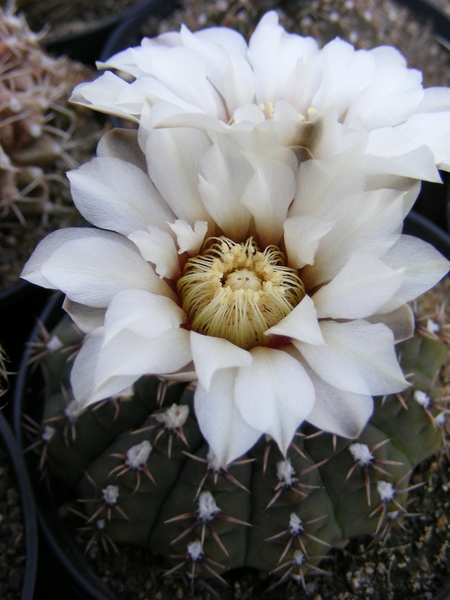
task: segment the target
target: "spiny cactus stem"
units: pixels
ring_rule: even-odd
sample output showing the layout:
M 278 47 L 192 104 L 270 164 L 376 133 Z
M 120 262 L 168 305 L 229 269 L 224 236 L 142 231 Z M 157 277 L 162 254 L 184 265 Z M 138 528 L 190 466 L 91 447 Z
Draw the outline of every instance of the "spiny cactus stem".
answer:
M 184 434 L 183 427 L 189 415 L 189 409 L 187 405 L 178 405 L 174 403 L 163 413 L 156 413 L 149 416 L 159 421 L 159 424 L 147 426 L 136 430 L 130 433 L 133 435 L 138 434 L 156 429 L 160 429 L 157 434 L 153 443 L 155 446 L 160 438 L 164 433 L 168 433 L 168 442 L 167 453 L 169 460 L 171 457 L 174 433 L 189 449 L 189 444 Z
M 291 558 L 275 568 L 268 574 L 272 575 L 277 573 L 287 567 L 286 572 L 282 575 L 281 579 L 276 582 L 265 591 L 268 592 L 273 591 L 275 588 L 284 583 L 291 577 L 298 583 L 300 582 L 304 590 L 306 591 L 306 586 L 304 576 L 303 566 L 308 567 L 308 574 L 326 575 L 330 575 L 330 573 L 319 568 L 305 561 L 306 556 L 299 550 L 295 550 L 293 553 Z M 322 559 L 327 558 L 327 556 L 314 556 L 315 559 Z M 296 570 L 295 574 L 292 573 Z
M 157 378 L 159 379 L 159 383 L 156 396 L 157 405 L 160 407 L 163 405 L 167 391 L 168 387 L 172 383 L 162 378 Z
M 64 347 L 63 343 L 55 335 L 51 335 L 41 321 L 38 318 L 37 322 L 38 330 L 38 341 L 34 342 L 27 342 L 27 346 L 31 347 L 31 356 L 27 364 L 32 366 L 32 371 L 36 370 L 35 369 L 42 360 L 54 352 L 61 351 Z
M 327 458 L 298 472 L 294 472 L 290 459 L 286 459 L 285 461 L 280 461 L 277 465 L 277 474 L 279 481 L 274 488 L 275 493 L 265 509 L 266 510 L 272 506 L 286 489 L 290 489 L 294 493 L 305 498 L 308 495 L 299 488 L 308 489 L 318 489 L 320 486 L 306 484 L 298 480 L 298 478 L 318 468 L 328 462 L 329 458 Z
M 263 474 L 266 473 L 270 452 L 275 443 L 275 441 L 268 435 L 266 435 L 266 444 L 263 453 Z M 306 459 L 306 455 L 303 452 L 297 445 L 293 440 L 288 449 L 288 450 L 292 448 L 298 454 L 303 458 Z M 298 432 L 296 432 L 294 437 L 300 437 L 304 438 L 307 437 Z
M 66 404 L 63 414 L 45 420 L 46 424 L 64 421 L 63 436 L 67 447 L 70 447 L 69 436 L 69 431 L 72 443 L 76 442 L 76 424 L 77 418 L 86 410 L 80 407 L 78 403 L 75 399 L 70 399 L 69 394 L 65 387 L 61 383 L 61 391 Z
M 408 410 L 408 407 L 403 397 L 400 393 L 396 393 L 392 395 L 398 400 L 402 407 L 406 410 Z M 381 399 L 381 406 L 385 405 L 386 399 L 391 396 L 389 395 L 383 395 Z M 406 379 L 408 375 L 405 375 L 405 379 Z
M 374 510 L 369 514 L 369 518 L 371 518 L 380 512 L 381 513 L 379 518 L 375 532 L 375 536 L 378 534 L 386 516 L 389 503 L 391 503 L 405 516 L 409 514 L 405 507 L 400 504 L 395 498 L 396 495 L 401 494 L 406 494 L 425 485 L 425 482 L 420 483 L 401 489 L 395 489 L 395 485 L 397 485 L 407 477 L 411 476 L 409 472 L 394 484 L 387 483 L 381 480 L 377 482 L 377 488 L 381 498 L 380 502 Z
M 219 537 L 212 524 L 213 519 L 217 519 L 237 524 L 251 527 L 251 524 L 242 520 L 223 514 L 221 510 L 217 505 L 211 493 L 209 492 L 201 492 L 199 499 L 199 507 L 197 511 L 182 514 L 165 521 L 166 524 L 188 519 L 195 519 L 194 523 L 187 527 L 183 532 L 170 542 L 170 546 L 182 539 L 197 527 L 201 525 L 201 531 L 200 540 L 202 545 L 204 544 L 206 528 L 208 528 L 213 538 L 224 553 L 229 559 L 229 554 Z
M 404 463 L 376 457 L 372 454 L 391 440 L 387 439 L 371 446 L 370 448 L 364 444 L 354 443 L 349 446 L 348 449 L 355 460 L 354 464 L 349 470 L 345 479 L 346 482 L 354 472 L 357 467 L 360 466 L 363 472 L 367 501 L 369 508 L 371 505 L 370 484 L 371 486 L 369 470 L 370 468 L 385 476 L 391 477 L 391 474 L 379 466 L 379 464 L 390 465 L 397 465 L 401 466 Z
M 217 467 L 212 463 L 210 456 L 211 450 L 208 454 L 208 458 L 204 459 L 186 451 L 182 451 L 183 454 L 198 462 L 204 463 L 207 467 L 205 473 L 202 478 L 197 489 L 194 500 L 198 498 L 202 490 L 204 484 L 209 475 L 213 476 L 214 485 L 217 485 L 219 475 L 224 477 L 230 481 L 233 484 L 250 494 L 250 490 L 229 473 L 228 469 Z M 243 459 L 238 461 L 234 461 L 227 466 L 229 467 L 247 464 L 256 461 L 252 458 L 250 459 Z
M 105 553 L 105 554 L 109 554 L 110 547 L 116 555 L 120 554 L 119 550 L 114 542 L 105 530 L 105 519 L 98 519 L 98 520 L 83 527 L 78 527 L 77 530 L 82 533 L 92 533 L 92 534 L 85 547 L 84 554 L 87 554 L 95 542 L 99 539 Z M 67 508 L 70 512 L 83 519 L 88 524 L 88 517 L 74 508 L 68 505 Z
M 86 477 L 93 487 L 102 492 L 102 498 L 77 499 L 76 501 L 82 503 L 96 503 L 101 502 L 100 506 L 91 516 L 87 521 L 88 524 L 96 520 L 99 515 L 106 510 L 108 521 L 111 521 L 112 508 L 127 521 L 130 522 L 130 520 L 121 507 L 117 504 L 117 500 L 119 493 L 117 486 L 107 486 L 103 491 L 86 471 L 85 473 Z M 113 490 L 112 488 L 117 488 Z
M 199 539 L 188 544 L 186 553 L 179 555 L 171 555 L 172 558 L 182 559 L 180 563 L 168 571 L 164 573 L 165 577 L 169 576 L 190 564 L 191 568 L 187 572 L 188 577 L 191 579 L 192 591 L 193 594 L 193 584 L 196 576 L 195 572 L 197 564 L 201 564 L 214 578 L 221 582 L 224 586 L 228 587 L 227 583 L 214 569 L 214 568 L 224 569 L 224 566 L 211 559 L 204 554 L 203 546 Z M 220 598 L 216 591 L 202 580 L 201 582 L 215 597 Z
M 115 408 L 113 419 L 114 423 L 116 421 L 120 413 L 122 403 L 120 400 L 111 398 L 107 398 L 107 399 L 101 401 L 97 403 L 91 408 L 92 412 L 96 412 L 98 410 L 102 408 L 106 405 L 111 403 L 114 404 Z
M 41 474 L 40 479 L 44 478 L 44 470 L 48 457 L 48 447 L 52 437 L 56 430 L 49 425 L 42 426 L 29 416 L 24 413 L 24 421 L 22 425 L 23 427 L 35 440 L 31 445 L 24 449 L 24 453 L 35 450 L 40 454 L 39 463 L 39 470 Z
M 430 339 L 437 340 L 441 339 L 450 346 L 450 335 L 447 330 L 450 329 L 450 325 L 446 323 L 446 302 L 443 302 L 440 306 L 438 305 L 434 313 L 421 317 L 416 320 L 416 331 L 421 335 Z M 427 325 L 421 325 L 425 320 Z
M 126 463 L 128 458 L 126 454 L 119 454 L 113 453 L 108 456 L 119 458 L 123 463 L 115 467 L 108 473 L 108 477 L 116 473 L 116 477 L 120 477 L 131 470 L 135 471 L 136 479 L 136 484 L 134 489 L 133 494 L 137 492 L 140 486 L 141 480 L 141 472 L 144 473 L 151 482 L 156 485 L 156 481 L 148 468 L 145 464 L 141 465 L 138 467 L 133 467 Z
M 305 521 L 301 521 L 295 513 L 291 513 L 289 527 L 281 532 L 275 535 L 265 539 L 265 541 L 273 541 L 289 534 L 289 538 L 277 564 L 281 563 L 290 549 L 294 541 L 299 545 L 304 555 L 308 556 L 302 537 L 302 535 L 313 541 L 317 542 L 331 548 L 330 544 L 312 535 L 305 530 L 305 526 L 316 523 L 328 517 L 325 515 Z

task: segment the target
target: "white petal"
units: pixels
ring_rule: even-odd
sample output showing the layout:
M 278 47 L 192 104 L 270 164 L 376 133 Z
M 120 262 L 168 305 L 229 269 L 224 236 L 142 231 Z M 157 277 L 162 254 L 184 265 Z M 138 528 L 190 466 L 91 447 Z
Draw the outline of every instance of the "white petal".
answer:
M 437 112 L 450 110 L 450 89 L 446 87 L 432 87 L 424 90 L 424 96 L 416 111 L 418 113 Z
M 172 93 L 185 101 L 198 107 L 205 112 L 224 119 L 225 115 L 220 97 L 212 84 L 208 81 L 205 60 L 198 52 L 185 47 L 175 47 L 167 49 L 160 49 L 156 51 L 146 52 L 136 54 L 136 64 L 144 69 L 169 89 Z
M 282 236 L 283 230 L 283 224 L 286 219 L 288 209 L 295 193 L 295 177 L 291 168 L 285 164 L 263 156 L 245 153 L 254 168 L 255 172 L 245 189 L 242 198 L 242 202 L 253 216 L 262 245 L 276 244 Z
M 300 216 L 288 218 L 284 223 L 284 238 L 289 266 L 298 269 L 302 268 L 307 264 L 314 265 L 314 258 L 321 239 L 333 228 L 333 222 L 328 222 L 313 216 Z
M 129 110 L 139 107 L 139 113 L 142 113 L 145 103 L 149 103 L 152 106 L 160 102 L 169 103 L 177 108 L 177 112 L 183 111 L 193 113 L 204 114 L 202 108 L 186 99 L 179 96 L 168 88 L 164 83 L 152 76 L 144 76 L 137 79 L 122 91 L 118 99 L 122 108 L 126 108 Z
M 309 290 L 334 278 L 345 265 L 351 255 L 355 252 L 367 252 L 376 257 L 382 257 L 399 238 L 403 223 L 403 197 L 402 192 L 381 189 L 343 197 L 332 206 L 328 207 L 329 219 L 336 221 L 330 232 L 323 237 L 315 256 L 314 265 L 305 267 L 302 271 L 302 279 Z
M 231 40 L 232 46 L 239 49 L 239 53 L 229 49 L 218 43 L 218 40 L 213 37 L 223 30 L 223 28 L 214 28 L 215 32 L 211 31 L 205 35 L 192 34 L 183 24 L 181 30 L 181 35 L 184 45 L 198 52 L 204 57 L 207 78 L 221 94 L 225 101 L 228 109 L 228 115 L 232 114 L 235 108 L 252 100 L 254 95 L 253 73 L 242 52 L 241 42 L 243 38 L 236 32 L 232 32 L 234 39 L 227 38 L 227 47 Z M 236 45 L 237 36 L 241 37 L 240 41 Z
M 179 328 L 167 332 L 155 338 L 145 338 L 129 330 L 123 329 L 107 343 L 101 349 L 95 374 L 95 386 L 92 398 L 96 401 L 109 396 L 118 391 L 120 386 L 118 382 L 125 377 L 136 379 L 144 374 L 153 374 L 165 376 L 175 373 L 187 365 L 191 360 L 189 333 L 183 329 Z
M 145 338 L 154 338 L 179 328 L 185 318 L 185 313 L 176 303 L 166 297 L 146 292 L 148 291 L 133 289 L 135 290 L 125 290 L 116 294 L 106 312 L 105 321 L 105 331 L 104 344 L 108 342 L 123 329 L 127 329 Z
M 203 174 L 200 178 L 199 189 L 203 202 L 210 215 L 223 231 L 224 235 L 231 237 L 235 241 L 244 241 L 247 234 L 251 216 L 249 212 L 240 202 L 244 189 L 253 173 L 253 168 L 237 146 L 226 136 L 216 136 L 214 145 L 201 158 L 201 169 Z
M 343 269 L 335 276 L 331 282 L 321 288 L 312 296 L 319 318 L 348 319 L 364 318 L 373 314 L 391 298 L 400 286 L 403 278 L 402 270 L 394 270 L 385 265 L 382 261 L 367 253 L 361 252 L 352 254 Z
M 147 225 L 151 224 L 161 227 L 167 227 L 166 222 L 174 219 L 173 213 L 165 203 L 147 175 L 138 167 L 121 159 L 110 157 L 95 158 L 75 170 L 69 171 L 67 175 L 71 183 L 71 191 L 74 202 L 78 209 L 89 222 L 101 228 L 113 230 L 126 236 L 134 230 L 145 230 Z
M 227 50 L 235 53 L 241 56 L 245 57 L 247 50 L 247 44 L 243 36 L 239 32 L 227 27 L 209 27 L 195 32 L 194 36 L 202 40 L 209 40 L 217 44 L 222 46 Z
M 437 113 L 425 113 L 412 115 L 406 122 L 398 127 L 399 131 L 412 141 L 417 145 L 425 144 L 433 153 L 435 163 L 441 168 L 450 169 L 450 112 L 449 110 Z
M 249 352 L 238 347 L 225 339 L 203 335 L 190 331 L 192 354 L 196 372 L 199 380 L 203 388 L 208 391 L 213 377 L 217 370 L 243 366 L 248 366 L 252 363 L 252 358 Z
M 373 325 L 361 320 L 339 323 L 332 321 L 325 321 L 319 322 L 326 345 L 316 346 L 292 340 L 293 343 L 316 374 L 329 384 L 339 389 L 365 395 L 380 395 L 402 391 L 409 385 L 404 378 L 395 353 L 393 334 L 389 328 L 382 324 Z
M 202 433 L 223 467 L 248 451 L 257 441 L 261 435 L 261 431 L 250 426 L 241 416 L 235 404 L 234 393 L 234 388 L 237 369 L 224 369 L 216 372 L 208 392 L 200 383 L 195 391 L 194 403 L 196 416 Z
M 432 151 L 423 143 L 418 143 L 411 139 L 398 128 L 385 127 L 371 131 L 369 135 L 369 139 L 364 158 L 364 167 L 368 174 L 387 173 L 435 182 L 441 182 Z
M 255 94 L 255 87 L 252 69 L 246 60 L 233 53 L 229 53 L 227 70 L 224 74 L 222 84 L 222 91 L 227 107 L 227 111 L 230 116 L 234 114 L 235 110 L 239 107 L 251 102 Z
M 97 146 L 97 156 L 100 158 L 111 157 L 120 159 L 133 164 L 141 169 L 145 174 L 147 171 L 147 166 L 145 156 L 141 150 L 138 143 L 136 130 L 126 129 L 114 128 L 102 136 Z
M 201 157 L 207 151 L 211 144 L 205 133 L 192 129 L 159 129 L 148 132 L 146 153 L 148 164 L 149 174 L 161 194 L 177 217 L 186 221 L 193 226 L 198 219 L 211 223 L 211 218 L 204 207 L 198 189 L 198 176 Z
M 412 300 L 432 287 L 443 277 L 446 275 L 450 267 L 450 262 L 443 256 L 430 244 L 412 236 L 402 235 L 398 241 L 383 258 L 383 261 L 393 269 L 405 268 L 405 272 L 403 282 L 396 295 L 405 301 Z
M 351 126 L 355 125 L 355 117 L 362 120 L 366 129 L 371 130 L 388 126 L 394 126 L 405 121 L 409 116 L 415 112 L 423 98 L 424 94 L 421 82 L 422 77 L 419 71 L 394 64 L 386 64 L 377 68 L 371 78 L 370 84 L 353 100 L 345 119 L 345 123 Z
M 113 69 L 117 69 L 134 76 L 135 77 L 141 77 L 145 72 L 138 68 L 136 64 L 136 57 L 137 53 L 147 51 L 143 48 L 144 44 L 142 44 L 142 47 L 129 47 L 124 50 L 117 53 L 110 57 L 104 62 L 100 61 L 96 61 L 96 66 L 99 70 L 107 68 Z
M 365 190 L 365 176 L 361 163 L 361 156 L 362 150 L 359 142 L 356 145 L 334 157 L 317 160 L 309 160 L 301 163 L 297 173 L 296 197 L 289 211 L 289 216 L 296 216 L 313 215 L 329 222 L 333 207 L 338 206 L 341 201 L 351 195 Z
M 345 114 L 349 106 L 351 107 L 355 97 L 370 84 L 373 76 L 374 66 L 374 60 L 370 53 L 363 50 L 355 51 L 352 45 L 338 38 L 323 46 L 322 54 L 322 74 L 320 87 L 314 95 L 310 105 L 321 113 L 330 108 L 335 109 L 339 115 Z
M 140 113 L 139 104 L 130 111 L 128 107 L 122 107 L 118 104 L 117 100 L 121 93 L 130 85 L 122 79 L 111 72 L 107 71 L 92 82 L 82 83 L 76 86 L 70 98 L 71 102 L 89 107 L 105 113 L 115 115 L 136 122 L 140 122 L 137 116 Z
M 324 342 L 313 301 L 307 294 L 298 305 L 283 319 L 276 325 L 265 332 L 265 335 L 277 335 L 289 337 L 309 344 L 318 345 L 324 344 Z
M 178 251 L 179 254 L 186 252 L 192 257 L 199 253 L 201 247 L 208 229 L 208 223 L 204 221 L 196 221 L 193 227 L 184 221 L 180 220 L 176 220 L 175 222 L 168 224 L 177 237 Z
M 235 393 L 236 403 L 243 418 L 251 426 L 265 432 L 274 438 L 283 453 L 286 452 L 296 430 L 308 415 L 313 407 L 314 401 L 314 388 L 305 370 L 297 360 L 285 352 L 261 347 L 257 347 L 250 351 L 253 360 L 250 366 L 239 368 L 236 380 Z
M 52 252 L 40 265 L 40 255 L 47 252 L 39 252 L 36 257 L 32 257 L 25 267 L 27 271 L 39 266 L 44 281 L 48 281 L 54 289 L 61 289 L 73 301 L 93 307 L 106 307 L 116 293 L 124 289 L 136 288 L 173 297 L 174 294 L 167 284 L 158 278 L 154 271 L 140 255 L 132 243 L 117 234 L 92 230 L 97 235 L 87 235 L 67 242 Z M 24 269 L 25 279 L 38 282 L 41 278 L 30 275 Z M 54 247 L 53 240 L 59 236 L 53 236 L 53 238 L 44 240 L 46 246 Z M 80 231 L 89 231 L 88 228 Z
M 280 98 L 285 88 L 289 76 L 297 65 L 299 58 L 306 57 L 317 49 L 317 44 L 310 38 L 306 38 L 293 34 L 288 34 L 278 23 L 278 17 L 275 11 L 271 11 L 265 14 L 257 26 L 249 42 L 248 59 L 253 68 L 255 80 L 255 91 L 257 103 L 269 101 L 273 103 Z
M 32 255 L 24 266 L 21 277 L 35 284 L 52 289 L 58 289 L 57 285 L 53 283 L 44 276 L 42 272 L 42 267 L 52 254 L 69 242 L 73 240 L 83 240 L 87 238 L 114 240 L 128 248 L 134 247 L 127 239 L 114 233 L 101 231 L 93 228 L 65 228 L 51 233 L 42 240 L 35 249 Z
M 260 107 L 253 103 L 249 103 L 235 109 L 233 113 L 233 118 L 235 123 L 238 124 L 247 122 L 249 123 L 256 124 L 265 123 L 265 116 L 263 112 Z
M 143 258 L 155 265 L 155 272 L 162 278 L 174 279 L 178 277 L 180 273 L 180 267 L 175 243 L 171 235 L 165 231 L 153 226 L 149 226 L 147 231 L 134 231 L 127 236 L 138 248 Z
M 73 302 L 66 297 L 62 307 L 70 316 L 80 330 L 84 333 L 91 333 L 96 329 L 104 325 L 105 309 L 103 308 L 94 308 Z
M 95 369 L 103 342 L 103 335 L 104 331 L 102 327 L 97 329 L 90 335 L 85 338 L 81 348 L 76 357 L 72 368 L 70 377 L 72 390 L 75 398 L 83 407 L 92 404 L 92 396 L 94 388 Z
M 403 55 L 395 48 L 391 46 L 384 45 L 378 46 L 370 50 L 371 54 L 375 60 L 376 67 L 380 67 L 384 65 L 396 65 L 400 66 L 405 67 L 407 66 L 407 62 Z
M 394 335 L 395 342 L 397 343 L 407 339 L 413 336 L 415 327 L 415 321 L 414 314 L 409 305 L 403 304 L 397 309 L 386 314 L 376 314 L 366 319 L 369 323 L 382 323 L 391 329 Z
M 326 383 L 312 371 L 308 370 L 308 374 L 313 382 L 316 398 L 313 408 L 306 420 L 319 429 L 347 438 L 357 438 L 366 425 L 373 412 L 373 400 L 371 396 L 343 391 Z
M 229 133 L 230 126 L 211 115 L 199 112 L 181 112 L 177 106 L 166 102 L 158 101 L 151 108 L 151 115 L 145 115 L 146 109 L 145 104 L 141 118 L 141 124 L 140 137 L 146 133 L 142 130 L 143 126 L 147 131 L 152 127 L 161 128 L 188 127 L 205 131 L 211 131 L 219 133 Z

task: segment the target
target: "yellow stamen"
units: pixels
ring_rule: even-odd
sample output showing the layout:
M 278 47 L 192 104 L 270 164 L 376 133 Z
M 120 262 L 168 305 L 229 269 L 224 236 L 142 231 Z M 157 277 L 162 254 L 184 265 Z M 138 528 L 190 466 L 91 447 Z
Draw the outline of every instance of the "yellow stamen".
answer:
M 207 239 L 202 254 L 188 260 L 177 285 L 182 301 L 182 305 L 190 320 L 192 329 L 200 333 L 226 339 L 239 346 L 246 349 L 269 344 L 270 338 L 263 333 L 284 318 L 301 300 L 305 294 L 304 286 L 295 270 L 285 265 L 285 256 L 276 246 L 268 246 L 262 253 L 253 238 L 249 238 L 245 243 L 239 244 L 225 237 Z

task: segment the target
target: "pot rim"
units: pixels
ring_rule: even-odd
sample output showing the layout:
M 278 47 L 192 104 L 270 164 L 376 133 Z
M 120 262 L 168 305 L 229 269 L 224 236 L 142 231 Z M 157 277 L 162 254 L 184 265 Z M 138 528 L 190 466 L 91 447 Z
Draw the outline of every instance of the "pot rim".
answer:
M 20 492 L 22 509 L 23 513 L 22 518 L 24 525 L 25 532 L 26 554 L 25 571 L 22 586 L 21 600 L 32 600 L 33 596 L 37 571 L 38 543 L 38 533 L 36 511 L 33 499 L 32 489 L 27 470 L 21 451 L 12 431 L 2 411 L 0 409 L 0 434 L 9 457 L 15 476 L 15 480 Z

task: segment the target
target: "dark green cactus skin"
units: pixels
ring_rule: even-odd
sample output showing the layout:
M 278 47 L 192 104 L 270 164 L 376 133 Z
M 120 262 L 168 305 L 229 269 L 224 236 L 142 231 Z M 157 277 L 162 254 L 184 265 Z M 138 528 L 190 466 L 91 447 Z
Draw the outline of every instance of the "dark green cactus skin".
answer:
M 69 390 L 67 354 L 58 350 L 47 357 L 43 365 L 46 384 L 46 399 L 43 422 L 52 425 L 56 430 L 48 445 L 50 471 L 67 484 L 77 500 L 97 499 L 83 504 L 88 517 L 107 518 L 106 532 L 115 542 L 146 547 L 167 558 L 168 567 L 192 571 L 193 562 L 186 553 L 188 544 L 203 537 L 203 557 L 215 563 L 195 560 L 195 574 L 207 577 L 236 567 L 249 566 L 283 577 L 292 563 L 295 551 L 301 550 L 305 556 L 300 568 L 296 562 L 295 571 L 312 572 L 332 546 L 344 545 L 350 537 L 382 531 L 390 515 L 402 514 L 397 508 L 406 504 L 410 472 L 418 463 L 439 450 L 442 432 L 432 419 L 439 411 L 431 405 L 427 411 L 414 400 L 414 390 L 419 389 L 433 397 L 432 383 L 448 349 L 443 342 L 416 336 L 398 346 L 404 372 L 411 373 L 412 387 L 402 394 L 407 410 L 395 396 L 375 400 L 375 413 L 357 441 L 337 438 L 304 424 L 288 451 L 295 480 L 283 487 L 277 475 L 278 465 L 284 458 L 274 443 L 263 437 L 243 460 L 229 466 L 228 471 L 207 469 L 208 448 L 199 431 L 193 412 L 193 390 L 184 384 L 172 384 L 167 387 L 162 407 L 157 402 L 158 378 L 145 376 L 135 386 L 133 399 L 121 401 L 117 415 L 117 403 L 110 401 L 90 407 L 71 424 L 63 415 L 68 396 L 61 389 Z M 147 439 L 153 447 L 146 464 L 154 482 L 144 473 L 130 468 L 121 475 L 119 465 L 126 466 L 124 460 L 112 455 L 125 455 L 127 449 Z M 189 416 L 182 429 L 188 446 L 174 431 L 164 430 L 154 414 L 163 412 L 174 403 L 189 406 Z M 197 515 L 199 492 L 210 491 L 220 511 L 204 522 Z M 365 469 L 356 462 L 348 447 L 356 441 L 373 449 L 374 461 Z M 53 332 L 67 347 L 80 341 L 68 318 L 64 319 Z M 101 492 L 109 485 L 119 486 L 118 506 L 104 504 Z M 395 503 L 381 500 L 376 484 L 381 480 L 392 483 Z M 297 532 L 289 526 L 292 513 L 302 520 Z M 370 506 L 367 498 L 366 477 L 370 481 Z

